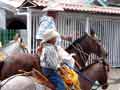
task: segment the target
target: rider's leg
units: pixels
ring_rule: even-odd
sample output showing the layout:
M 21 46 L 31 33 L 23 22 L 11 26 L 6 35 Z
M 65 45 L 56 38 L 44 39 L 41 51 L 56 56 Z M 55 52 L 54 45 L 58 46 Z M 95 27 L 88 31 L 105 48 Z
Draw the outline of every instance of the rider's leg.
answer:
M 51 82 L 52 83 L 55 85 L 56 89 L 57 90 L 65 90 L 65 87 L 64 82 L 55 70 L 45 68 L 44 67 L 43 72 L 48 78 Z

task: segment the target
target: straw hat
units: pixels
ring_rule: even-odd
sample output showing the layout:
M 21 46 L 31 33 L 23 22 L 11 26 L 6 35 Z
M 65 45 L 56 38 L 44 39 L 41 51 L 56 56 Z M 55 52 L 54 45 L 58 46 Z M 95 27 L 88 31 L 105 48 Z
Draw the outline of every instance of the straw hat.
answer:
M 54 29 L 50 29 L 46 31 L 43 35 L 43 40 L 40 42 L 42 43 L 46 42 L 51 39 L 59 36 L 59 33 Z

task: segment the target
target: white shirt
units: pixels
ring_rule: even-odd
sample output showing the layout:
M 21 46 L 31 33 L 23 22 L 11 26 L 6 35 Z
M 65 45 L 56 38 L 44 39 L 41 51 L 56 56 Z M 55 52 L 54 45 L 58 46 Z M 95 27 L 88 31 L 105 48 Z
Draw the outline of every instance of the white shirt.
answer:
M 60 68 L 60 64 L 63 62 L 61 56 L 60 58 L 59 54 L 57 50 L 57 47 L 55 45 L 49 44 L 45 44 L 45 47 L 44 45 L 43 50 L 40 58 L 41 62 L 42 63 L 40 63 L 42 67 L 54 69 L 56 70 L 59 66 Z

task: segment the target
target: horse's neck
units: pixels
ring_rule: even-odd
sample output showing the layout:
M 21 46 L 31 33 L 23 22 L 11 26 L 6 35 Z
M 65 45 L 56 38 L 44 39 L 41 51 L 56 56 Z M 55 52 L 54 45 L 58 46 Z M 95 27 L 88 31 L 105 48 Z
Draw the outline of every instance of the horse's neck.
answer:
M 101 70 L 102 72 L 103 67 L 102 69 L 102 64 L 98 63 L 94 63 L 96 64 L 93 64 L 87 67 L 87 69 L 86 69 L 82 72 L 90 78 L 90 79 L 94 81 L 99 80 L 100 77 L 102 77 L 101 74 L 102 76 Z
M 101 78 L 99 77 L 105 77 L 101 74 L 100 70 L 102 69 L 100 67 L 102 66 L 99 66 L 98 62 L 97 64 L 93 64 L 88 66 L 89 67 L 84 68 L 81 74 L 83 74 L 78 76 L 80 76 L 79 80 L 80 78 L 81 85 L 81 89 L 84 90 L 90 90 L 95 81 L 99 81 Z
M 88 53 L 84 51 L 83 47 L 81 45 L 77 45 L 79 46 L 72 44 L 74 45 L 69 46 L 71 47 L 66 48 L 66 51 L 69 53 L 75 53 L 77 55 L 73 57 L 75 58 L 75 60 L 79 63 L 81 67 L 85 67 L 85 64 L 88 59 Z

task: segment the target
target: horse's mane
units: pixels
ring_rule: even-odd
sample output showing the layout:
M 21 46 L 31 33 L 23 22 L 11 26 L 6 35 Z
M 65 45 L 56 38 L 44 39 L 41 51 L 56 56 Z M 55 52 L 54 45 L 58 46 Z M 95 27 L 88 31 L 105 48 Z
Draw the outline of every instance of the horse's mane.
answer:
M 75 40 L 72 44 L 67 47 L 67 49 L 71 47 L 73 46 L 71 45 L 75 45 L 79 43 L 85 38 L 86 38 L 87 34 L 85 33 L 83 36 Z

